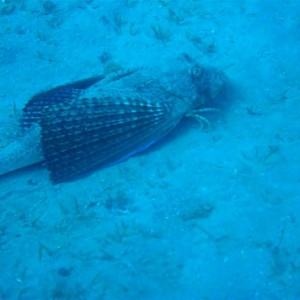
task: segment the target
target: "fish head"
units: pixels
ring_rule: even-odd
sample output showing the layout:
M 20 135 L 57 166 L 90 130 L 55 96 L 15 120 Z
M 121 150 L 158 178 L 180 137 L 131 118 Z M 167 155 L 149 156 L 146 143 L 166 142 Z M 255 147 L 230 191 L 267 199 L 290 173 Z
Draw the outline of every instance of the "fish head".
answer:
M 201 65 L 199 64 L 194 64 L 190 69 L 190 75 L 192 83 L 196 87 L 197 95 L 197 100 L 193 103 L 193 107 L 197 107 L 210 101 L 217 97 L 225 86 L 226 78 L 225 74 L 221 71 L 215 68 Z

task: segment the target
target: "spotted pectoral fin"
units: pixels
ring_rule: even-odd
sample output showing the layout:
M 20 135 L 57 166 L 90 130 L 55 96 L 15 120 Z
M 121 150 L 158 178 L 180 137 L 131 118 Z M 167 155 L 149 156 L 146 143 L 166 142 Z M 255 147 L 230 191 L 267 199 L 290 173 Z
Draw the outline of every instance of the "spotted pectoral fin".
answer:
M 112 99 L 108 97 L 100 99 L 96 98 L 82 99 L 50 107 L 45 110 L 41 123 L 42 133 L 41 143 L 46 166 L 49 170 L 51 179 L 55 183 L 68 180 L 99 167 L 110 165 L 123 160 L 148 147 L 170 131 L 181 119 L 182 115 L 174 115 L 172 103 L 167 101 L 163 103 L 137 99 Z
M 102 75 L 93 77 L 60 86 L 54 88 L 48 91 L 43 92 L 36 95 L 31 98 L 27 103 L 23 109 L 23 113 L 21 123 L 23 128 L 28 128 L 34 123 L 39 123 L 42 114 L 44 109 L 50 106 L 59 104 L 60 103 L 66 103 L 70 101 L 74 100 L 78 98 L 82 91 L 90 87 L 99 81 L 106 77 Z
M 50 106 L 59 104 L 63 104 L 79 98 L 83 91 L 87 90 L 93 86 L 97 83 L 101 81 L 104 86 L 112 82 L 120 80 L 125 77 L 131 75 L 136 72 L 135 68 L 134 70 L 129 70 L 117 72 L 105 75 L 100 75 L 88 78 L 70 83 L 59 86 L 47 91 L 39 93 L 31 98 L 27 103 L 23 109 L 23 113 L 21 123 L 23 128 L 28 128 L 34 123 L 39 123 L 42 114 L 44 109 Z

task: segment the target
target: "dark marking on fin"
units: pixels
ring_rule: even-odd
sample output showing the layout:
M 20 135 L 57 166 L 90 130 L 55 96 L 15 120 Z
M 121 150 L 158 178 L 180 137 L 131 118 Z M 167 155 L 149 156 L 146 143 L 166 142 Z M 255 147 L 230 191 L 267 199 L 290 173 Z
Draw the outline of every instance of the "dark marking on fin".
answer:
M 81 90 L 86 89 L 103 79 L 105 78 L 105 75 L 98 75 L 100 76 L 96 76 L 81 80 L 71 83 L 63 85 L 56 87 L 50 91 L 52 91 L 59 90 L 63 88 L 76 89 L 77 89 Z

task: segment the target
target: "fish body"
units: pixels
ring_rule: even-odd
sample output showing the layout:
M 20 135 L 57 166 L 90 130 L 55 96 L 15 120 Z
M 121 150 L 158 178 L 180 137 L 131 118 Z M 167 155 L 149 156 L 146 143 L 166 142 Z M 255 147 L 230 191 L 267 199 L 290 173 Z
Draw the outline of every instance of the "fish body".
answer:
M 31 157 L 33 163 L 43 161 L 50 174 L 51 182 L 56 183 L 70 180 L 82 174 L 98 168 L 118 163 L 137 153 L 142 151 L 168 134 L 180 121 L 185 116 L 193 116 L 193 112 L 219 93 L 224 84 L 224 74 L 214 69 L 195 65 L 162 72 L 152 69 L 142 69 L 104 76 L 98 76 L 58 87 L 35 96 L 24 106 L 21 126 L 25 137 L 29 137 L 29 149 L 36 149 L 33 154 L 28 153 L 27 158 L 22 164 L 12 163 L 8 171 L 30 164 Z M 1 165 L 3 160 L 0 152 L 0 159 Z

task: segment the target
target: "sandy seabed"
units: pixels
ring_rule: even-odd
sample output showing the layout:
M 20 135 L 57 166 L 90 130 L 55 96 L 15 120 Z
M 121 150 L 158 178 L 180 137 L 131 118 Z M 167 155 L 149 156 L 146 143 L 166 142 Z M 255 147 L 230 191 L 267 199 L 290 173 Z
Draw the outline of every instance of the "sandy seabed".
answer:
M 147 151 L 113 167 L 102 169 L 72 182 L 52 186 L 47 172 L 41 165 L 0 177 L 0 299 L 88 299 L 129 300 L 133 299 L 206 300 L 300 300 L 300 80 L 300 1 L 166 1 L 110 0 L 28 1 L 0 0 L 0 134 L 0 146 L 4 148 L 14 135 L 13 120 L 33 94 L 65 83 L 114 70 L 156 65 L 166 68 L 187 55 L 206 65 L 213 66 L 225 72 L 229 83 L 222 106 L 224 118 L 212 118 L 212 131 L 201 130 L 196 122 L 184 122 L 167 138 Z

